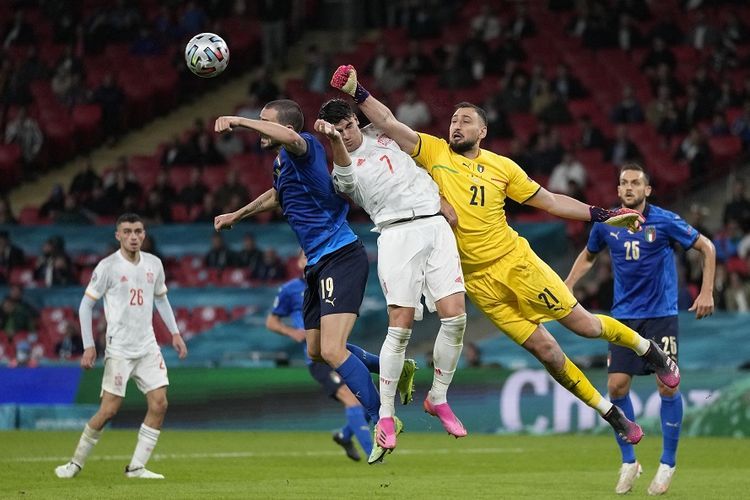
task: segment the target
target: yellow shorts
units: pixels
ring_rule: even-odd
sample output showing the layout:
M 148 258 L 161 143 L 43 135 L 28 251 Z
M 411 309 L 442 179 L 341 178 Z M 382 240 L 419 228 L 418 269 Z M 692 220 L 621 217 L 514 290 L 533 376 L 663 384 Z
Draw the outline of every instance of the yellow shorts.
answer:
M 540 323 L 563 318 L 569 314 L 578 302 L 555 271 L 535 254 L 525 239 L 519 236 L 516 248 L 489 266 L 476 272 L 464 275 L 467 294 L 474 304 L 503 332 L 520 345 L 524 343 Z

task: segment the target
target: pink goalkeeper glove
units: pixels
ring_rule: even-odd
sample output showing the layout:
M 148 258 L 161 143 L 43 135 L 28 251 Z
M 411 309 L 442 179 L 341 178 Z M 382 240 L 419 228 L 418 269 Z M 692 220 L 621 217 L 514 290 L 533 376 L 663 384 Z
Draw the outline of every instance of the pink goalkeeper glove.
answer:
M 332 87 L 336 88 L 352 96 L 357 104 L 361 104 L 370 94 L 362 85 L 358 83 L 356 69 L 351 65 L 340 65 L 333 75 L 330 83 Z
M 641 224 L 645 222 L 645 219 L 639 211 L 626 208 L 621 208 L 614 210 L 610 210 L 595 206 L 590 206 L 591 222 L 601 222 L 616 227 L 625 227 L 633 233 L 638 232 L 641 228 Z

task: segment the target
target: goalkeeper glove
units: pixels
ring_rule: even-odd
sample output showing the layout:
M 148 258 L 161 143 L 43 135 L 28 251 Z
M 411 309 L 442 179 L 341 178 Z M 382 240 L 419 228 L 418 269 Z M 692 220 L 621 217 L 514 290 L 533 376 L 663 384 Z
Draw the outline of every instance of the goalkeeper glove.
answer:
M 357 81 L 357 74 L 355 68 L 351 65 L 340 65 L 333 75 L 330 83 L 332 87 L 336 88 L 352 96 L 357 104 L 360 104 L 369 97 L 370 93 Z
M 632 232 L 638 232 L 641 228 L 641 224 L 645 222 L 645 219 L 639 211 L 626 208 L 619 208 L 615 210 L 610 210 L 595 206 L 590 206 L 589 208 L 592 222 L 601 222 L 616 227 L 625 227 Z

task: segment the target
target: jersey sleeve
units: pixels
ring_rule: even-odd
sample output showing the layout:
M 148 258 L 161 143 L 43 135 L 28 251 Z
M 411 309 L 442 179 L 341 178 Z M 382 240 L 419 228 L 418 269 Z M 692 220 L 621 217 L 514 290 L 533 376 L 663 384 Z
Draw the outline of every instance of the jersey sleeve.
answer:
M 510 198 L 519 203 L 524 203 L 538 192 L 540 185 L 529 177 L 527 173 L 515 162 L 508 158 L 503 158 L 505 166 L 508 170 L 508 179 L 507 194 Z
M 165 273 L 163 263 L 159 260 L 159 269 L 156 278 L 154 288 L 154 296 L 162 296 L 167 293 L 168 289 L 165 283 Z
M 84 294 L 95 300 L 99 300 L 106 292 L 109 287 L 110 289 L 109 266 L 104 261 L 100 261 L 97 265 L 93 272 L 89 283 Z
M 592 228 L 590 232 L 586 248 L 590 253 L 595 254 L 599 252 L 604 249 L 607 245 L 602 229 L 603 225 L 599 223 L 595 223 Z
M 304 167 L 312 164 L 316 161 L 316 157 L 319 151 L 318 146 L 321 144 L 309 133 L 303 132 L 299 134 L 306 142 L 307 144 L 306 152 L 304 154 L 297 156 L 287 151 L 288 157 L 293 163 L 299 167 Z
M 289 316 L 292 312 L 292 306 L 289 294 L 285 286 L 281 286 L 274 300 L 273 305 L 271 312 L 273 314 L 280 317 L 285 317 Z
M 666 225 L 666 230 L 670 239 L 675 241 L 680 244 L 683 248 L 688 249 L 693 246 L 700 234 L 696 229 L 689 224 L 677 214 L 670 213 L 671 217 Z
M 414 149 L 411 154 L 411 157 L 421 166 L 429 171 L 433 165 L 438 153 L 445 146 L 445 141 L 431 135 L 425 133 L 417 132 L 419 139 Z

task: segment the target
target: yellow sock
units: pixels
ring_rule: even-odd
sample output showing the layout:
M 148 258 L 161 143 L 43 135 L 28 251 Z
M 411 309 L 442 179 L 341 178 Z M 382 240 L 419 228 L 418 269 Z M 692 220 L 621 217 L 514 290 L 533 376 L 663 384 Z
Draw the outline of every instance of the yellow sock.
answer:
M 588 379 L 578 367 L 566 357 L 562 371 L 552 376 L 565 388 L 586 404 L 602 413 L 602 409 L 607 409 L 611 406 L 594 387 Z
M 602 333 L 601 338 L 618 345 L 630 348 L 640 356 L 646 353 L 650 344 L 645 338 L 641 337 L 638 333 L 614 318 L 605 315 L 597 314 L 595 316 L 601 321 L 602 327 Z

